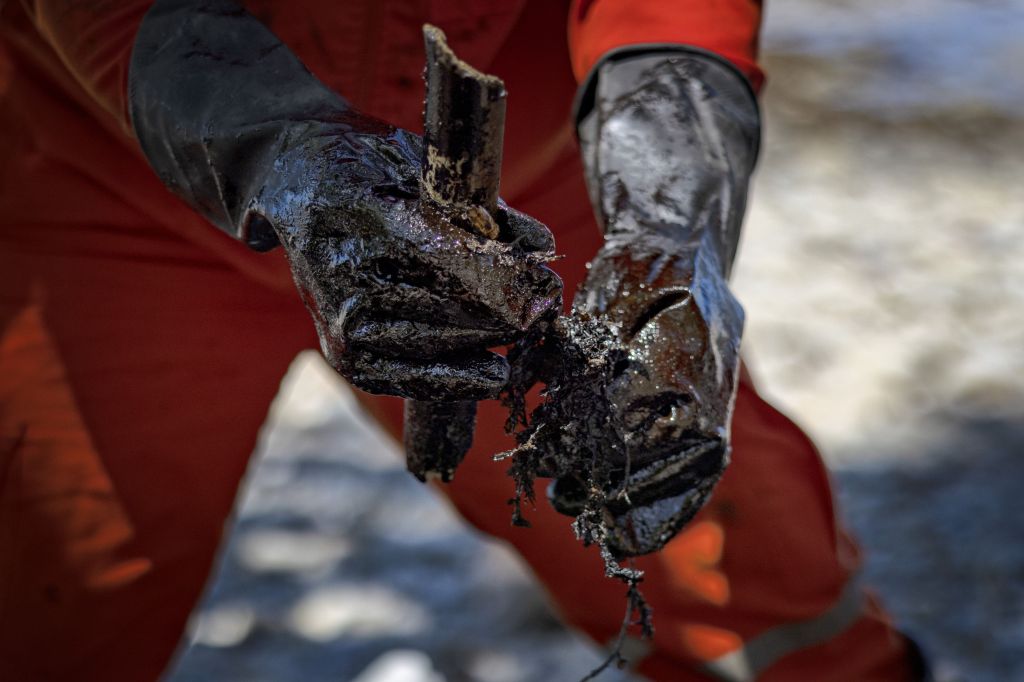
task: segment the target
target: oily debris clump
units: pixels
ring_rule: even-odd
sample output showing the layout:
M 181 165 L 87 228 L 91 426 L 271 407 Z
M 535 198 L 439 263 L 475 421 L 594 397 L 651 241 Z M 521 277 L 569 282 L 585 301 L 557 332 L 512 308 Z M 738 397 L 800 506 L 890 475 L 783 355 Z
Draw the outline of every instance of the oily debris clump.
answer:
M 605 462 L 612 461 L 615 451 L 625 451 L 625 442 L 605 394 L 617 364 L 627 358 L 611 324 L 600 318 L 576 316 L 558 318 L 538 324 L 509 352 L 508 359 L 512 370 L 508 387 L 502 398 L 511 411 L 505 430 L 515 433 L 517 448 L 496 458 L 513 460 L 511 472 L 516 484 L 516 494 L 514 524 L 529 525 L 522 517 L 521 501 L 534 501 L 533 479 L 540 476 L 554 478 L 592 474 L 593 494 L 603 493 L 610 476 Z M 525 394 L 538 382 L 546 384 L 543 402 L 527 418 Z
M 621 473 L 613 471 L 610 462 L 628 461 L 623 428 L 605 392 L 628 360 L 616 326 L 605 318 L 579 314 L 546 320 L 534 327 L 507 355 L 513 372 L 502 400 L 511 411 L 505 430 L 515 433 L 517 448 L 495 456 L 496 460 L 511 460 L 510 474 L 515 481 L 515 495 L 511 500 L 514 525 L 529 526 L 523 514 L 523 502 L 535 502 L 534 480 L 539 477 L 553 478 L 552 502 L 558 510 L 576 517 L 571 527 L 585 546 L 598 545 L 607 576 L 627 584 L 627 609 L 617 642 L 608 658 L 584 679 L 591 679 L 611 664 L 624 665 L 620 647 L 630 626 L 639 624 L 643 637 L 652 636 L 651 610 L 638 588 L 644 577 L 642 570 L 620 564 L 609 542 L 609 529 L 613 522 L 606 508 L 614 500 L 629 504 Z M 538 383 L 546 383 L 541 404 L 527 416 L 526 395 Z

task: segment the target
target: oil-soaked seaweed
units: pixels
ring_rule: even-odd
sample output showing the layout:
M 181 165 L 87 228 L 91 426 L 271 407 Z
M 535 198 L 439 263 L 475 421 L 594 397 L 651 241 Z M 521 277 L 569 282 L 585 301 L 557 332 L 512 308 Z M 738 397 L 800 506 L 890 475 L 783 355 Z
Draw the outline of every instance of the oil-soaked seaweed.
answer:
M 584 679 L 591 679 L 613 663 L 622 665 L 621 645 L 630 626 L 639 625 L 644 638 L 653 635 L 652 612 L 639 588 L 645 574 L 632 566 L 623 566 L 608 538 L 611 520 L 607 512 L 611 499 L 628 500 L 624 484 L 616 484 L 610 462 L 628 460 L 622 427 L 605 392 L 628 355 L 613 324 L 603 318 L 578 315 L 547 320 L 537 325 L 508 354 L 512 370 L 508 387 L 502 398 L 510 413 L 505 430 L 515 433 L 517 448 L 494 456 L 497 461 L 510 461 L 509 473 L 515 483 L 512 518 L 514 525 L 530 526 L 523 513 L 523 504 L 535 502 L 534 480 L 539 477 L 573 481 L 575 518 L 572 525 L 575 535 L 585 546 L 598 545 L 605 567 L 605 575 L 627 584 L 627 609 L 618 640 L 607 660 Z M 546 383 L 541 404 L 527 416 L 526 393 L 538 382 Z M 618 480 L 628 480 L 628 474 Z

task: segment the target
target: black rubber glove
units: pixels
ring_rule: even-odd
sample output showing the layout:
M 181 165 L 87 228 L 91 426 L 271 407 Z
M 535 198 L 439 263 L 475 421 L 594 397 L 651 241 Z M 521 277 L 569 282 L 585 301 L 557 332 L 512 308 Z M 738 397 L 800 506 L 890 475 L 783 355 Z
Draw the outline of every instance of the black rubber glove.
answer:
M 158 0 L 144 19 L 136 39 L 129 80 L 132 122 L 144 153 L 165 184 L 215 224 L 260 251 L 283 243 L 297 284 L 315 322 L 326 359 L 342 374 L 363 390 L 420 399 L 480 399 L 494 396 L 508 380 L 506 359 L 485 349 L 511 342 L 560 301 L 560 280 L 542 263 L 553 254 L 553 238 L 543 225 L 502 205 L 496 218 L 501 232 L 495 240 L 474 236 L 459 220 L 420 199 L 421 138 L 364 115 L 313 77 L 279 39 L 238 5 L 227 0 Z
M 695 50 L 662 48 L 653 52 L 612 54 L 597 68 L 581 99 L 580 140 L 589 191 L 606 239 L 574 301 L 574 315 L 605 316 L 628 351 L 606 391 L 615 437 L 626 446 L 611 453 L 621 495 L 611 496 L 606 507 L 609 545 L 618 556 L 643 554 L 660 548 L 703 506 L 728 462 L 730 421 L 737 385 L 743 312 L 725 282 L 737 247 L 748 185 L 759 147 L 759 116 L 756 100 L 745 78 L 720 59 Z M 581 480 L 563 476 L 548 491 L 557 510 L 578 515 L 587 493 Z

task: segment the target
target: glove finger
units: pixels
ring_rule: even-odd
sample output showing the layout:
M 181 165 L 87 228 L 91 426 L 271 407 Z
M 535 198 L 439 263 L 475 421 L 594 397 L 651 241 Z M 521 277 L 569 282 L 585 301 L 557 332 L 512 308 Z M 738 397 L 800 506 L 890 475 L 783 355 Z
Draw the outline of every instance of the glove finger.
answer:
M 351 348 L 394 358 L 430 358 L 459 351 L 473 351 L 514 342 L 516 334 L 507 330 L 500 331 L 475 329 L 411 320 L 371 320 L 358 324 L 348 335 L 348 343 Z
M 407 270 L 404 276 L 409 279 L 401 283 L 371 277 L 359 282 L 359 292 L 343 300 L 334 315 L 326 314 L 325 318 L 330 324 L 330 334 L 343 342 L 346 347 L 356 341 L 371 350 L 374 339 L 390 336 L 392 342 L 399 342 L 403 334 L 409 334 L 409 342 L 415 342 L 419 336 L 430 336 L 440 341 L 450 334 L 457 343 L 459 337 L 469 340 L 476 334 L 487 345 L 499 345 L 512 342 L 519 332 L 515 327 L 486 317 L 475 310 L 466 310 L 461 302 L 445 296 Z M 424 352 L 407 354 L 423 356 L 435 355 L 446 350 L 443 346 L 435 350 L 428 347 Z M 385 267 L 372 261 L 369 266 L 378 271 Z M 389 332 L 384 329 L 390 325 L 397 325 L 395 331 Z M 428 328 L 436 328 L 437 332 L 430 332 Z
M 546 226 L 531 216 L 512 208 L 501 202 L 499 206 L 499 222 L 503 225 L 501 240 L 516 245 L 521 249 L 529 253 L 549 254 L 553 256 L 555 251 L 555 242 L 553 234 Z
M 708 499 L 728 460 L 727 450 L 722 442 L 706 442 L 684 450 L 643 467 L 632 469 L 627 480 L 622 471 L 614 474 L 606 489 L 605 517 L 608 545 L 617 557 L 643 555 L 660 549 L 701 509 Z M 577 516 L 585 510 L 589 494 L 587 484 L 571 474 L 552 480 L 547 489 L 548 500 L 556 511 L 567 516 Z
M 350 372 L 346 373 L 352 384 L 369 393 L 394 395 L 417 400 L 481 400 L 495 398 L 508 382 L 509 366 L 504 357 L 487 351 L 477 353 L 441 356 L 432 360 L 420 360 L 383 357 L 355 352 L 350 359 Z
M 407 252 L 420 262 L 420 269 L 433 275 L 430 284 L 438 295 L 455 303 L 477 321 L 473 326 L 493 327 L 502 324 L 524 332 L 550 311 L 561 307 L 562 282 L 554 272 L 543 264 L 543 258 L 511 243 L 484 239 L 468 232 L 445 220 L 440 219 L 433 222 L 431 229 L 408 234 Z M 525 227 L 533 220 L 524 216 L 515 218 L 517 234 L 534 245 L 545 242 L 539 227 Z
M 489 329 L 507 327 L 524 331 L 549 311 L 561 306 L 561 281 L 555 273 L 543 265 L 544 258 L 507 243 L 482 238 L 459 227 L 441 212 L 410 198 L 376 206 L 379 213 L 374 218 L 347 223 L 343 234 L 332 234 L 316 251 L 334 255 L 316 275 L 327 282 L 346 282 L 349 289 L 363 291 L 390 307 L 399 305 L 405 289 L 420 289 L 420 298 L 437 297 L 425 308 L 436 312 L 442 305 L 462 314 L 466 321 L 458 326 Z M 537 240 L 538 228 L 529 228 L 526 239 Z
M 506 245 L 490 242 L 503 250 L 466 251 L 437 258 L 438 279 L 445 279 L 444 297 L 450 300 L 474 322 L 470 326 L 494 327 L 505 326 L 523 333 L 550 313 L 561 309 L 562 281 L 554 272 L 542 264 L 534 263 L 516 254 Z
M 345 334 L 354 334 L 362 327 L 368 327 L 358 332 L 362 336 L 379 337 L 386 334 L 381 327 L 388 325 L 398 325 L 392 335 L 398 339 L 403 331 L 410 334 L 414 338 L 425 334 L 439 341 L 450 332 L 453 338 L 466 337 L 467 341 L 476 333 L 486 345 L 499 345 L 513 342 L 521 333 L 517 327 L 491 315 L 478 304 L 455 292 L 440 291 L 423 280 L 398 286 L 380 286 L 373 284 L 366 287 L 364 297 L 369 303 L 361 309 L 358 319 L 350 316 Z M 442 347 L 432 351 L 428 350 L 428 355 L 444 351 Z M 437 328 L 437 332 L 429 332 L 427 328 Z
M 358 283 L 360 290 L 376 304 L 372 309 L 376 318 L 409 319 L 467 328 L 522 333 L 548 311 L 560 307 L 562 283 L 557 275 L 544 265 L 532 261 L 518 249 L 496 242 L 484 242 L 456 228 L 451 228 L 444 240 L 407 243 L 402 250 L 365 260 Z
M 710 441 L 694 445 L 678 453 L 631 472 L 623 487 L 625 494 L 608 500 L 606 510 L 612 521 L 607 525 L 609 546 L 617 557 L 636 556 L 656 551 L 665 545 L 705 504 L 728 461 L 728 449 L 722 441 Z

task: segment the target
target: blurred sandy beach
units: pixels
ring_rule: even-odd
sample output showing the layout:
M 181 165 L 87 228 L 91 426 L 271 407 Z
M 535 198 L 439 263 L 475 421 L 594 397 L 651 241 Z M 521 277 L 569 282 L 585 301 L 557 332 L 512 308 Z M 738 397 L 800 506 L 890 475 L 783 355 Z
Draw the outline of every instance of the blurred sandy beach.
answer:
M 814 436 L 833 470 L 845 517 L 868 552 L 865 581 L 879 590 L 896 620 L 923 642 L 941 682 L 1006 682 L 1024 677 L 1024 351 L 1024 0 L 830 0 L 769 0 L 763 51 L 769 81 L 765 94 L 765 139 L 734 282 L 748 315 L 744 351 L 762 390 Z M 175 682 L 218 681 L 499 682 L 578 679 L 602 659 L 596 647 L 561 626 L 516 558 L 467 529 L 437 497 L 407 474 L 396 450 L 359 412 L 349 391 L 311 352 L 298 358 L 269 417 L 217 578 L 195 616 L 187 647 L 169 678 Z M 627 679 L 610 672 L 602 680 Z

